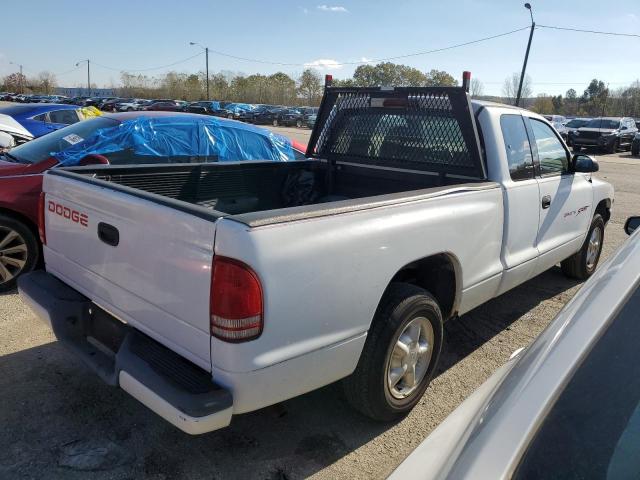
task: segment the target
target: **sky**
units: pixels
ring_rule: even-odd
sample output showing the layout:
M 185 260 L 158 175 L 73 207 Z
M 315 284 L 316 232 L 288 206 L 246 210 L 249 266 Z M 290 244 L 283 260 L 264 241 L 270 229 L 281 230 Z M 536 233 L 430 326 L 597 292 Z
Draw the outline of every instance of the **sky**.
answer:
M 246 74 L 283 72 L 296 77 L 309 65 L 338 78 L 350 77 L 357 65 L 339 65 L 350 62 L 363 62 L 441 48 L 507 32 L 531 25 L 529 13 L 520 0 L 315 0 L 186 0 L 122 1 L 30 0 L 27 19 L 22 23 L 19 16 L 4 22 L 0 50 L 0 77 L 16 71 L 21 63 L 28 77 L 46 69 L 56 74 L 59 86 L 86 86 L 86 64 L 74 65 L 81 59 L 91 59 L 91 81 L 101 87 L 118 86 L 121 70 L 153 76 L 172 70 L 191 73 L 204 70 L 205 59 L 199 46 L 190 46 L 188 42 L 197 42 L 213 50 L 233 56 L 294 65 L 275 65 L 241 60 L 209 52 L 209 72 L 228 71 Z M 601 79 L 613 89 L 627 85 L 640 77 L 640 38 L 610 36 L 536 28 L 527 69 L 532 80 L 534 94 L 564 94 L 570 87 L 581 93 L 592 78 Z M 510 35 L 450 50 L 393 60 L 426 71 L 433 69 L 446 70 L 458 79 L 466 69 L 484 84 L 484 95 L 500 95 L 505 77 L 521 70 L 529 33 L 528 29 Z M 593 30 L 640 34 L 640 0 L 621 0 L 606 3 L 601 0 L 530 0 L 536 24 Z

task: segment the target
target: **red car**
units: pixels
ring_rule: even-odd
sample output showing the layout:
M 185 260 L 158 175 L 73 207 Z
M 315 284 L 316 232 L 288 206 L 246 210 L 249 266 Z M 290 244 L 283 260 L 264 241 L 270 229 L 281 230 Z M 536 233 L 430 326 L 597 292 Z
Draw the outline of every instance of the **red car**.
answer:
M 58 161 L 51 155 L 63 151 L 88 138 L 100 129 L 117 126 L 128 120 L 134 120 L 141 117 L 174 117 L 178 115 L 193 119 L 212 118 L 208 116 L 184 113 L 180 114 L 164 112 L 132 112 L 105 115 L 84 121 L 56 131 L 26 143 L 0 155 L 0 292 L 14 288 L 18 275 L 36 268 L 41 259 L 41 247 L 38 235 L 38 209 L 44 171 L 58 165 Z M 115 164 L 130 163 L 119 153 L 89 154 L 80 161 L 81 165 L 114 163 Z M 293 141 L 293 160 L 304 159 L 305 146 Z M 217 119 L 228 123 L 233 127 L 245 128 L 245 124 L 233 120 Z M 253 127 L 256 134 L 269 138 L 268 133 L 263 129 Z M 153 163 L 172 161 L 168 157 L 154 157 Z

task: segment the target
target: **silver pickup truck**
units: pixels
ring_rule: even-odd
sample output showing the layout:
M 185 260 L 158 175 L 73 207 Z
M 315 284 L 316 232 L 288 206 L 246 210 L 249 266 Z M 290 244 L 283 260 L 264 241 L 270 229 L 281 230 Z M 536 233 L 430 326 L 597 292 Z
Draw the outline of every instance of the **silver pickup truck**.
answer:
M 125 390 L 174 425 L 192 434 L 228 426 L 232 415 L 255 410 L 343 379 L 348 402 L 373 419 L 390 420 L 405 414 L 420 400 L 437 366 L 443 339 L 443 324 L 559 263 L 567 274 L 584 280 L 595 271 L 613 199 L 612 187 L 592 177 L 598 162 L 585 155 L 572 156 L 548 121 L 531 112 L 503 105 L 470 101 L 462 87 L 330 89 L 326 89 L 305 161 L 282 163 L 257 162 L 59 169 L 45 174 L 41 206 L 41 226 L 47 271 L 28 274 L 18 282 L 22 297 L 59 337 L 107 382 Z

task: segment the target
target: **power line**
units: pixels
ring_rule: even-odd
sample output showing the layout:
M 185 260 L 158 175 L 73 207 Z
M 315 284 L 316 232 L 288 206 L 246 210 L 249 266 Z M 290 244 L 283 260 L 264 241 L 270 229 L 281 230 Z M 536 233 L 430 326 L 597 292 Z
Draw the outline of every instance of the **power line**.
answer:
M 439 48 L 430 50 L 395 56 L 389 57 L 372 59 L 352 62 L 331 63 L 330 66 L 360 65 L 375 62 L 380 62 L 418 56 L 445 51 L 502 37 L 516 33 L 530 28 L 528 26 L 522 28 L 470 41 Z M 243 61 L 264 64 L 284 66 L 309 66 L 309 63 L 296 63 L 276 62 L 257 59 L 238 56 L 215 50 L 209 48 L 209 51 L 218 55 Z
M 121 68 L 117 68 L 108 66 L 92 61 L 92 65 L 93 64 L 106 69 L 115 71 L 136 72 L 140 72 L 156 70 L 166 68 L 186 62 L 192 59 L 204 54 L 204 52 L 200 52 L 196 54 L 174 62 L 172 63 L 160 66 L 154 67 L 137 69 Z
M 581 84 L 589 84 L 591 80 L 585 81 L 563 82 L 534 82 L 536 81 L 529 82 L 533 85 L 564 85 L 571 86 Z M 629 85 L 635 82 L 637 80 L 632 80 L 625 82 L 607 82 L 613 85 Z M 488 84 L 503 84 L 505 81 L 484 81 L 481 83 Z
M 616 32 L 608 32 L 591 30 L 563 27 L 543 25 L 536 24 L 537 27 L 551 29 L 569 31 L 594 34 L 605 35 L 619 36 L 640 38 L 640 34 L 635 34 Z
M 55 76 L 62 76 L 76 71 L 80 69 L 82 67 L 76 67 L 74 68 L 64 72 L 58 73 L 54 73 Z

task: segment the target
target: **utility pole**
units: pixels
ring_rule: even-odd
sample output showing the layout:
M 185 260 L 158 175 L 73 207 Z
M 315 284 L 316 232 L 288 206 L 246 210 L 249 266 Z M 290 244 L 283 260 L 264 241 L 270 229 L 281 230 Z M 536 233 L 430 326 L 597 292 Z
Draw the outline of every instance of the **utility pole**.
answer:
M 210 100 L 209 83 L 209 55 L 208 51 L 209 51 L 208 47 L 205 47 L 206 59 L 206 95 L 207 100 Z
M 535 23 L 533 19 L 532 10 L 530 3 L 525 3 L 524 6 L 530 11 L 531 19 L 531 26 L 529 38 L 526 51 L 522 70 L 515 105 L 519 106 L 521 98 L 522 89 L 525 76 L 528 59 L 529 54 L 532 41 L 533 34 L 535 29 Z
M 77 67 L 83 62 L 87 62 L 87 88 L 88 94 L 87 96 L 91 97 L 91 93 L 90 74 L 90 61 L 91 60 L 87 59 L 86 60 L 82 60 L 76 63 L 76 67 Z
M 206 47 L 196 42 L 189 42 L 190 45 L 195 46 L 193 45 L 198 46 L 204 49 L 206 57 L 206 99 L 210 101 L 209 79 L 209 51 L 208 47 Z

